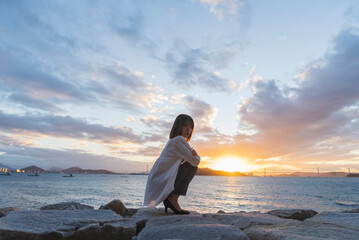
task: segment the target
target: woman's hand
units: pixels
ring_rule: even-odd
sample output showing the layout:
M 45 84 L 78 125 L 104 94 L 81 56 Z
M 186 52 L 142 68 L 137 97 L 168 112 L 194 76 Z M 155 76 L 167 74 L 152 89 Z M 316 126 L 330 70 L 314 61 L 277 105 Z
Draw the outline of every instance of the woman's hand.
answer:
M 192 155 L 194 156 L 198 156 L 197 152 L 192 148 Z

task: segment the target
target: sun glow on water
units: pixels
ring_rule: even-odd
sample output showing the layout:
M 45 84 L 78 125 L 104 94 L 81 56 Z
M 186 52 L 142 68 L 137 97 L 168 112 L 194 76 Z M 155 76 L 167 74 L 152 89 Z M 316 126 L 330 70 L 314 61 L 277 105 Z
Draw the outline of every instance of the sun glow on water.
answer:
M 218 170 L 232 172 L 247 172 L 251 170 L 251 166 L 247 165 L 245 160 L 238 157 L 228 156 L 230 157 L 224 157 L 220 158 L 212 165 L 209 167 L 215 170 Z

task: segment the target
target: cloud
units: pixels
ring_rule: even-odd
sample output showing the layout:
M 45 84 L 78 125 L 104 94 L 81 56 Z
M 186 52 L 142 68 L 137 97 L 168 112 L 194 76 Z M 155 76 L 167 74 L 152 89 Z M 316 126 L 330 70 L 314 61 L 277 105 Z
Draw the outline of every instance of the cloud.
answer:
M 268 80 L 256 75 L 253 70 L 250 80 L 246 83 L 253 89 L 253 95 L 245 99 L 239 104 L 238 115 L 240 119 L 239 132 L 236 136 L 226 136 L 217 132 L 212 128 L 205 139 L 196 139 L 195 144 L 201 156 L 210 157 L 204 164 L 209 163 L 214 159 L 229 155 L 239 156 L 246 159 L 257 168 L 266 168 L 270 172 L 279 169 L 283 171 L 303 170 L 310 171 L 316 171 L 316 167 L 320 167 L 322 171 L 338 171 L 338 162 L 344 167 L 357 168 L 357 164 L 353 164 L 358 158 L 356 152 L 359 141 L 359 132 L 353 130 L 359 128 L 359 36 L 356 31 L 344 30 L 333 41 L 333 46 L 323 58 L 306 66 L 302 73 L 295 89 L 281 84 L 280 87 L 275 80 Z M 199 116 L 211 115 L 208 106 L 196 103 Z M 206 114 L 200 109 L 208 109 Z
M 0 130 L 12 134 L 20 134 L 26 132 L 26 134 L 30 136 L 33 134 L 63 138 L 84 139 L 90 141 L 115 144 L 123 142 L 139 143 L 143 142 L 140 137 L 133 133 L 132 129 L 125 127 L 106 127 L 99 124 L 92 124 L 80 119 L 75 119 L 69 116 L 43 115 L 29 113 L 24 115 L 8 114 L 0 111 Z
M 99 88 L 91 89 L 97 97 L 100 103 L 102 98 L 109 101 L 113 104 L 132 111 L 140 110 L 143 108 L 151 108 L 153 103 L 160 103 L 167 99 L 163 89 L 153 84 L 145 79 L 143 73 L 138 71 L 133 70 L 124 66 L 120 63 L 113 63 L 96 68 L 92 76 Z M 103 90 L 97 93 L 98 89 L 102 89 Z M 89 82 L 89 86 L 93 84 L 93 82 Z
M 252 12 L 251 1 L 243 0 L 199 0 L 206 8 L 209 7 L 209 12 L 215 15 L 219 21 L 228 20 L 229 24 L 233 25 L 233 31 L 230 36 L 227 36 L 227 38 L 232 39 L 228 44 L 227 42 L 227 47 L 232 48 L 236 48 L 238 47 L 243 48 L 247 43 L 245 36 L 251 25 L 251 14 Z
M 0 54 L 5 57 L 0 62 L 0 81 L 2 84 L 0 91 L 7 94 L 6 100 L 12 102 L 28 107 L 50 111 L 61 111 L 61 105 L 65 103 L 72 104 L 99 104 L 108 103 L 132 111 L 139 111 L 143 108 L 151 107 L 152 102 L 159 102 L 164 99 L 163 90 L 146 80 L 141 72 L 130 69 L 118 63 L 109 63 L 104 66 L 88 66 L 81 68 L 70 79 L 64 78 L 69 74 L 61 70 L 53 71 L 44 71 L 49 67 L 48 63 L 40 63 L 23 52 L 24 57 L 17 56 L 23 51 L 0 50 Z M 73 81 L 76 77 L 78 81 Z
M 158 117 L 151 115 L 142 117 L 140 121 L 148 127 L 152 128 L 155 127 L 156 127 L 165 132 L 172 128 L 172 123 L 168 121 L 162 119 Z
M 133 117 L 131 116 L 127 118 L 126 121 L 129 122 L 136 122 L 136 119 Z
M 56 109 L 56 102 L 84 101 L 87 100 L 87 96 L 82 92 L 77 84 L 67 81 L 60 76 L 56 76 L 56 73 L 50 71 L 46 71 L 47 66 L 39 62 L 29 59 L 31 58 L 22 51 L 17 51 L 5 50 L 0 48 L 0 54 L 4 57 L 0 62 L 0 81 L 2 84 L 1 90 L 9 93 L 9 99 L 27 106 L 43 109 Z
M 104 106 L 112 105 L 131 111 L 140 111 L 144 108 L 151 107 L 152 102 L 161 102 L 161 89 L 145 79 L 142 73 L 118 63 L 112 42 L 108 44 L 109 40 L 117 41 L 120 33 L 124 38 L 141 41 L 146 38 L 141 32 L 143 21 L 140 17 L 131 17 L 121 14 L 121 7 L 116 3 L 112 8 L 106 5 L 94 3 L 90 6 L 84 2 L 66 3 L 55 1 L 50 4 L 39 2 L 22 1 L 18 2 L 8 1 L 1 1 L 0 20 L 2 33 L 8 37 L 0 39 L 0 81 L 1 85 L 0 90 L 3 100 L 9 103 L 16 103 L 18 107 L 32 108 L 45 111 L 58 112 L 64 111 L 63 106 L 74 104 L 78 105 L 97 104 Z M 118 26 L 128 21 L 129 26 L 121 31 L 112 29 L 114 25 Z M 116 22 L 108 16 L 116 12 Z M 68 24 L 66 16 L 71 16 L 72 24 Z M 150 49 L 156 48 L 151 44 Z
M 358 121 L 359 117 L 358 107 L 359 99 L 359 36 L 352 30 L 344 30 L 333 40 L 333 48 L 327 53 L 323 59 L 306 67 L 298 88 L 293 92 L 288 88 L 279 88 L 275 80 L 266 80 L 250 81 L 254 91 L 253 96 L 244 100 L 239 107 L 239 113 L 242 125 L 257 132 L 249 138 L 255 141 L 262 154 L 268 157 L 286 154 L 288 158 L 296 161 L 307 153 L 312 154 L 319 150 L 329 153 L 334 146 L 337 150 L 345 143 L 341 141 L 334 144 L 329 144 L 323 148 L 319 143 L 336 136 L 341 137 L 348 135 L 348 129 L 353 129 L 352 125 Z M 341 153 L 337 153 L 336 157 L 344 157 L 359 141 L 357 136 L 351 139 L 353 145 Z M 243 136 L 237 139 L 239 145 L 243 143 Z
M 125 40 L 130 44 L 135 44 L 140 46 L 147 50 L 152 56 L 156 58 L 156 51 L 158 48 L 157 44 L 149 38 L 144 34 L 144 30 L 145 20 L 142 14 L 139 13 L 135 15 L 127 17 L 125 20 L 114 21 L 110 23 L 111 28 L 117 33 L 119 37 Z
M 203 101 L 193 97 L 189 96 L 188 96 L 186 97 L 185 98 L 185 103 L 191 117 L 194 119 L 196 132 L 205 133 L 213 133 L 212 128 L 211 130 L 212 123 L 217 113 L 217 109 L 214 107 Z
M 221 20 L 223 18 L 227 15 L 233 15 L 237 14 L 240 7 L 244 5 L 244 1 L 236 0 L 200 0 L 201 3 L 205 5 L 210 7 L 210 12 L 217 16 L 217 18 Z
M 170 102 L 177 105 L 178 104 L 180 104 L 182 99 L 187 95 L 184 94 L 174 94 L 176 95 L 172 95 L 170 99 Z
M 43 148 L 25 147 L 16 146 L 13 142 L 12 145 L 8 145 L 0 143 L 0 151 L 5 152 L 3 162 L 12 167 L 17 168 L 23 168 L 35 164 L 42 168 L 48 169 L 53 166 L 63 168 L 63 169 L 77 166 L 86 169 L 105 169 L 117 172 L 137 172 L 140 170 L 145 171 L 147 162 L 131 161 L 119 158 L 86 153 L 81 151 L 69 150 L 56 150 Z
M 231 81 L 215 73 L 220 69 L 226 68 L 231 61 L 236 57 L 236 53 L 231 50 L 223 48 L 224 49 L 208 50 L 191 48 L 181 41 L 177 41 L 174 46 L 173 49 L 166 54 L 166 60 L 169 70 L 172 72 L 174 84 L 175 83 L 185 89 L 196 85 L 204 88 L 210 91 L 229 92 L 231 91 Z

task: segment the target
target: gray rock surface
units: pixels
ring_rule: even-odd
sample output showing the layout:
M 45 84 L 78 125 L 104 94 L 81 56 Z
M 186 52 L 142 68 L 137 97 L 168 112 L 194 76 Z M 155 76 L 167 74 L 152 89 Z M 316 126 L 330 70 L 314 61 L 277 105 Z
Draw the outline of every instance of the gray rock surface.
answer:
M 315 223 L 303 221 L 305 222 L 283 224 L 281 225 L 259 225 L 253 226 L 244 230 L 244 233 L 252 240 L 316 240 L 320 239 L 343 240 L 358 240 L 359 232 L 355 230 L 341 227 L 335 225 L 322 223 L 318 222 Z
M 238 212 L 240 213 L 226 213 L 208 214 L 204 214 L 205 217 L 213 218 L 217 220 L 219 223 L 228 225 L 232 225 L 242 229 L 242 230 L 254 225 L 276 225 L 293 222 L 300 222 L 296 220 L 295 220 L 279 218 L 279 217 L 267 214 L 254 212 L 252 213 L 242 212 Z
M 129 216 L 131 216 L 131 212 L 128 210 L 127 209 L 121 201 L 117 199 L 113 200 L 104 206 L 101 206 L 100 209 L 109 209 L 124 217 Z
M 0 218 L 6 215 L 8 212 L 13 211 L 19 211 L 19 209 L 17 208 L 11 207 L 8 207 L 4 208 L 0 208 Z
M 188 215 L 174 215 L 171 211 L 166 215 L 163 208 L 147 208 L 133 209 L 134 215 L 130 216 L 129 209 L 125 208 L 120 200 L 115 200 L 107 204 L 107 210 L 91 210 L 83 208 L 92 207 L 72 202 L 50 205 L 50 209 L 58 208 L 63 209 L 84 209 L 80 211 L 64 210 L 20 211 L 15 208 L 1 208 L 0 213 L 4 213 L 0 220 L 0 240 L 45 240 L 72 239 L 76 240 L 115 239 L 149 240 L 154 239 L 210 239 L 281 240 L 347 239 L 352 240 L 359 240 L 359 216 L 358 209 L 342 212 L 324 212 L 302 221 L 282 218 L 287 217 L 308 216 L 315 211 L 302 213 L 304 210 L 293 209 L 272 211 L 268 213 L 251 212 L 223 213 L 225 212 L 203 214 L 193 211 Z M 124 214 L 125 218 L 119 214 Z
M 16 211 L 10 212 L 4 217 L 0 219 L 0 239 L 55 239 L 105 239 L 130 239 L 135 235 L 136 225 L 131 219 L 124 218 L 110 210 L 84 210 L 80 211 L 64 210 L 44 210 L 42 211 Z
M 90 209 L 94 209 L 92 206 L 86 205 L 76 202 L 60 202 L 62 203 L 53 204 L 44 206 L 39 209 L 42 210 L 79 210 Z
M 147 221 L 146 226 L 142 230 L 137 237 L 137 240 L 146 240 L 169 239 L 202 239 L 206 240 L 215 239 L 224 239 L 229 240 L 233 239 L 246 240 L 250 239 L 239 229 L 233 226 L 229 225 L 219 224 L 215 219 L 211 218 L 206 218 L 201 216 L 181 215 L 173 215 L 169 216 L 153 218 Z
M 303 221 L 308 218 L 310 218 L 318 214 L 319 213 L 315 211 L 310 209 L 283 209 L 279 210 L 273 210 L 266 213 L 272 215 L 282 218 L 298 220 Z
M 127 208 L 129 216 L 131 216 L 131 217 L 136 213 L 138 209 L 136 208 Z
M 146 207 L 144 208 L 139 208 L 136 213 L 132 216 L 132 218 L 135 222 L 137 225 L 137 233 L 138 233 L 145 227 L 146 223 L 149 219 L 154 219 L 160 217 L 171 216 L 175 214 L 171 213 L 170 214 L 170 209 L 167 215 L 166 214 L 164 210 L 164 208 L 158 208 Z M 199 213 L 194 211 L 190 211 L 190 216 L 201 216 L 203 215 Z
M 329 212 L 323 212 L 309 219 L 306 219 L 305 222 L 312 223 L 322 223 L 329 224 L 345 228 L 350 228 L 359 231 L 359 214 L 357 213 L 349 213 Z M 358 236 L 357 240 L 358 238 L 359 240 L 359 234 Z

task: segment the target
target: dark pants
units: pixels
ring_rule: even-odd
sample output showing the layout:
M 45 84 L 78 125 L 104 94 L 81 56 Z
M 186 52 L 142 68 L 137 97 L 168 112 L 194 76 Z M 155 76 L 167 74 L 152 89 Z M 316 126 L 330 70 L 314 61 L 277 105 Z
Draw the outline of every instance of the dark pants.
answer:
M 184 196 L 186 195 L 189 184 L 195 175 L 197 171 L 198 167 L 194 166 L 187 162 L 184 162 L 184 163 L 180 165 L 175 182 L 174 187 L 174 189 L 171 194 L 183 195 Z

